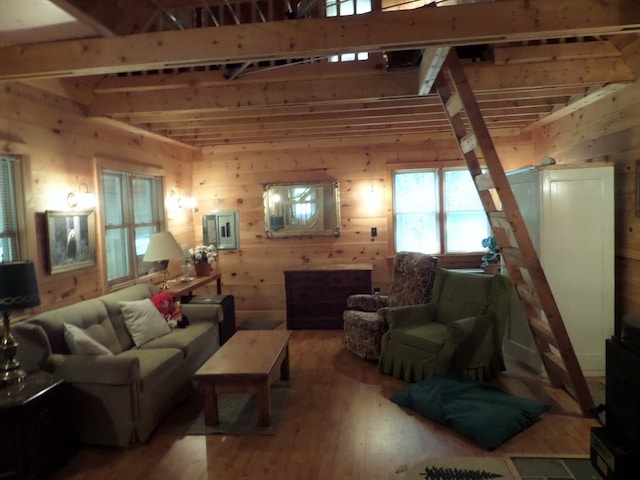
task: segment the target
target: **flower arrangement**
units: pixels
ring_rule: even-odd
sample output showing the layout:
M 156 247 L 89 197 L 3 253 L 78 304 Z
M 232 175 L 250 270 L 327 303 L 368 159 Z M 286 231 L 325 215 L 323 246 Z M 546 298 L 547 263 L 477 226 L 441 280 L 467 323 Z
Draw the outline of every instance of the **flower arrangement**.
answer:
M 203 245 L 199 245 L 192 249 L 189 249 L 189 253 L 194 264 L 201 263 L 205 263 L 211 264 L 215 263 L 217 255 L 217 251 L 215 246 L 211 244 L 207 246 Z

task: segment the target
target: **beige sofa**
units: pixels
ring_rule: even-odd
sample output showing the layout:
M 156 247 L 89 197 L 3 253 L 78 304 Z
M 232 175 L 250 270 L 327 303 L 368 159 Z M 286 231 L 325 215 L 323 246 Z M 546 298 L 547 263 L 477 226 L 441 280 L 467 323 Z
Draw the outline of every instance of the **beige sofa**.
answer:
M 126 446 L 147 440 L 158 423 L 188 395 L 192 387 L 191 376 L 219 347 L 219 322 L 223 320 L 220 305 L 183 305 L 181 309 L 190 324 L 185 328 L 175 329 L 138 347 L 134 343 L 126 326 L 120 302 L 150 298 L 158 291 L 154 285 L 133 285 L 120 291 L 36 315 L 16 325 L 12 330 L 19 344 L 17 358 L 26 370 L 44 369 L 66 380 L 62 405 L 63 424 L 72 441 L 97 445 Z M 99 355 L 71 354 L 65 338 L 64 322 L 75 325 L 105 346 L 111 353 Z

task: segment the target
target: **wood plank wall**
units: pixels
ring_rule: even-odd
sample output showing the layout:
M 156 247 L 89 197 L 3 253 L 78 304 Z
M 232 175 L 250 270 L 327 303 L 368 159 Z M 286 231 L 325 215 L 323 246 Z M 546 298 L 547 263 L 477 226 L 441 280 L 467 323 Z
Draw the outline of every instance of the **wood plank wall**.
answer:
M 627 313 L 640 311 L 640 214 L 637 210 L 639 165 L 640 157 L 640 38 L 622 48 L 623 57 L 632 69 L 637 79 L 635 83 L 606 98 L 542 128 L 534 134 L 536 157 L 546 155 L 555 158 L 559 164 L 587 162 L 597 160 L 606 160 L 615 164 L 615 245 L 609 246 L 615 250 L 616 260 L 615 268 L 616 286 L 616 331 L 618 331 L 621 318 Z
M 26 235 L 26 257 L 37 263 L 37 273 L 43 305 L 36 310 L 47 310 L 103 294 L 106 288 L 100 257 L 97 266 L 50 275 L 47 268 L 45 210 L 70 210 L 65 201 L 69 192 L 78 192 L 79 184 L 84 182 L 92 193 L 98 192 L 94 158 L 98 157 L 125 162 L 136 162 L 164 169 L 167 192 L 172 190 L 184 195 L 191 194 L 192 160 L 201 156 L 200 151 L 190 149 L 145 135 L 129 133 L 102 121 L 88 119 L 80 106 L 57 95 L 54 88 L 45 90 L 21 83 L 8 83 L 0 88 L 0 147 L 3 153 L 20 155 L 23 159 L 25 191 Z M 193 244 L 193 216 L 188 212 L 167 212 L 169 218 L 168 225 L 181 243 Z
M 240 225 L 240 251 L 220 251 L 219 266 L 222 276 L 224 293 L 234 295 L 239 322 L 249 318 L 286 318 L 283 269 L 306 266 L 321 266 L 333 263 L 373 263 L 373 286 L 381 288 L 382 293 L 387 293 L 391 276 L 392 251 L 390 245 L 392 233 L 388 228 L 387 219 L 391 210 L 389 173 L 393 167 L 424 167 L 449 164 L 461 164 L 455 142 L 447 134 L 431 138 L 418 136 L 368 138 L 366 142 L 337 139 L 315 143 L 303 142 L 218 147 L 204 151 L 202 164 L 194 166 L 194 190 L 200 205 L 200 215 L 215 210 L 238 210 Z M 340 183 L 340 193 L 342 234 L 338 237 L 315 237 L 266 239 L 264 235 L 263 184 L 275 182 L 301 182 L 336 178 Z M 496 138 L 496 144 L 503 161 L 515 168 L 531 163 L 534 157 L 531 136 Z M 371 237 L 371 227 L 377 227 L 378 237 Z M 202 239 L 202 232 L 196 232 L 197 238 Z

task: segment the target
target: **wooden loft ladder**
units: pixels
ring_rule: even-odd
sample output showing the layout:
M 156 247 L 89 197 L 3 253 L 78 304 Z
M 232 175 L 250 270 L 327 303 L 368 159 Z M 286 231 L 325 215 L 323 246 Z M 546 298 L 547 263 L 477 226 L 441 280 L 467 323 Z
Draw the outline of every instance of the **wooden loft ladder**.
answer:
M 595 416 L 593 400 L 551 290 L 522 217 L 515 198 L 463 69 L 453 49 L 449 53 L 435 81 L 435 86 L 451 125 L 463 156 L 472 175 L 507 270 L 518 294 L 535 342 L 552 385 L 556 387 L 563 387 L 576 399 L 584 416 Z M 484 175 L 475 152 L 476 147 L 482 152 L 488 172 Z M 463 118 L 462 113 L 466 115 L 467 123 Z M 502 211 L 495 206 L 501 205 Z

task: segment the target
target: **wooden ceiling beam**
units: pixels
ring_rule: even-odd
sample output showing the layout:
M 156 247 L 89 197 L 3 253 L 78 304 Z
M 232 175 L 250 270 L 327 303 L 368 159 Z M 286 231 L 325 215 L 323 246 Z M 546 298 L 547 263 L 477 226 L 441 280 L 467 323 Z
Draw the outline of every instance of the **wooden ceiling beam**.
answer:
M 402 69 L 371 77 L 367 82 L 332 78 L 314 81 L 312 91 L 306 82 L 284 82 L 257 84 L 244 83 L 240 80 L 229 82 L 223 86 L 184 89 L 169 95 L 159 92 L 143 91 L 97 95 L 90 108 L 90 115 L 104 115 L 118 117 L 126 117 L 135 113 L 173 111 L 193 112 L 248 107 L 305 104 L 321 104 L 325 102 L 348 102 L 395 97 L 413 96 L 417 94 L 417 71 L 413 69 Z M 502 66 L 470 64 L 464 67 L 474 92 L 498 92 L 539 87 L 586 86 L 630 82 L 634 80 L 634 76 L 626 64 L 620 59 L 603 58 L 594 60 L 578 60 L 521 66 L 500 65 Z
M 385 51 L 474 44 L 640 32 L 640 11 L 635 0 L 527 0 L 507 0 L 503 1 L 433 8 L 425 7 L 412 10 L 378 12 L 350 17 L 317 18 L 215 27 L 124 36 L 6 47 L 0 48 L 0 80 L 14 80 L 44 77 L 76 76 L 178 67 L 320 56 L 358 51 Z

